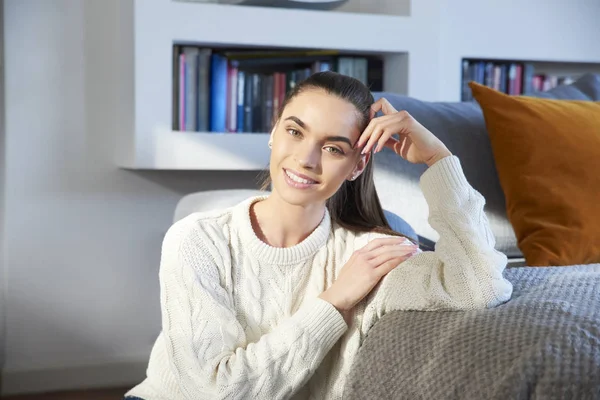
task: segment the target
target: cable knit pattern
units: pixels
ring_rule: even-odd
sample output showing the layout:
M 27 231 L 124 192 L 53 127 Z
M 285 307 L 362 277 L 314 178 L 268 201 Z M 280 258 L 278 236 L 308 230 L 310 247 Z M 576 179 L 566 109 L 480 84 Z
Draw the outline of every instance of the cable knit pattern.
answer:
M 145 380 L 126 394 L 150 400 L 256 399 L 335 400 L 342 398 L 346 376 L 367 332 L 385 313 L 396 310 L 458 310 L 492 307 L 507 301 L 512 295 L 512 286 L 503 276 L 507 258 L 494 249 L 494 239 L 484 212 L 484 198 L 467 183 L 457 157 L 451 156 L 440 160 L 421 176 L 421 187 L 430 208 L 430 224 L 441 235 L 434 252 L 421 252 L 401 264 L 382 279 L 372 292 L 349 313 L 342 315 L 329 303 L 316 297 L 331 285 L 352 253 L 374 239 L 385 235 L 370 233 L 354 233 L 332 224 L 327 210 L 318 227 L 302 242 L 290 248 L 275 248 L 261 241 L 252 230 L 249 212 L 252 204 L 265 197 L 251 198 L 229 209 L 193 214 L 173 224 L 163 241 L 160 275 L 163 328 L 152 350 Z

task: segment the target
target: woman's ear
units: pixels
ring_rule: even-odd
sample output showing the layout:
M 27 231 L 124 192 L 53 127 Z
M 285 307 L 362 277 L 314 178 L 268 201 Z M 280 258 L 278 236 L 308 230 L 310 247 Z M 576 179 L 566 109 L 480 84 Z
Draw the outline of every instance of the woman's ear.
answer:
M 274 127 L 271 132 L 269 137 L 268 144 L 269 148 L 272 148 L 273 139 L 275 130 L 275 127 Z
M 354 181 L 355 180 L 360 176 L 368 164 L 369 160 L 370 162 L 371 153 L 370 151 L 369 153 L 365 154 L 360 157 L 359 161 L 348 178 L 348 180 Z
M 271 131 L 269 139 L 269 143 L 272 144 L 275 132 L 277 128 L 278 122 L 277 120 L 273 125 L 273 127 Z

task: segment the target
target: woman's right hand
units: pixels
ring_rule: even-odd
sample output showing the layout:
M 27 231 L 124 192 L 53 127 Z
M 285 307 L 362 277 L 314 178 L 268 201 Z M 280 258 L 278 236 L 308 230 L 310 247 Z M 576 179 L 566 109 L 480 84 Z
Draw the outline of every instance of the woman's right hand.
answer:
M 362 248 L 355 251 L 347 263 L 343 266 L 337 279 L 332 286 L 323 292 L 319 297 L 329 302 L 342 312 L 350 310 L 365 297 L 366 297 L 382 278 L 402 262 L 419 252 L 418 246 L 403 237 L 387 237 L 372 240 Z

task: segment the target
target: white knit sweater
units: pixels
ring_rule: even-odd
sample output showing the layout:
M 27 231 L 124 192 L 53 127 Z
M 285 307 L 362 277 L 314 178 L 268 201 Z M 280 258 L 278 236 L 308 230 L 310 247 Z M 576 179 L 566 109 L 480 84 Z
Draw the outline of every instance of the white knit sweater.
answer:
M 341 400 L 347 375 L 366 333 L 385 313 L 395 310 L 460 310 L 493 307 L 510 299 L 513 286 L 502 277 L 507 257 L 494 249 L 495 241 L 484 213 L 484 198 L 469 185 L 455 156 L 449 156 L 439 161 L 424 172 L 419 183 L 430 208 L 429 223 L 440 235 L 434 252 L 422 252 L 402 263 L 383 278 L 373 291 L 344 318 L 330 303 L 317 297 L 334 282 L 339 272 L 353 252 L 381 234 L 357 234 L 332 224 L 327 211 L 319 226 L 300 244 L 286 248 L 272 247 L 259 240 L 252 229 L 249 213 L 250 204 L 263 198 L 254 197 L 228 209 L 191 215 L 174 224 L 164 238 L 160 270 L 161 302 L 163 328 L 151 353 L 146 379 L 127 394 L 148 400 L 285 399 Z

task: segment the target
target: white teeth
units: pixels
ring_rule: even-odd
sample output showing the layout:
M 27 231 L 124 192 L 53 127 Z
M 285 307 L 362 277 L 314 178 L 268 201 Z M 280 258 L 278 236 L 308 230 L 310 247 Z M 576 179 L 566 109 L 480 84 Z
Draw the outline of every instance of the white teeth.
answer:
M 289 178 L 296 182 L 306 184 L 312 184 L 316 183 L 316 182 L 304 179 L 299 177 L 287 170 L 285 170 L 285 172 Z

